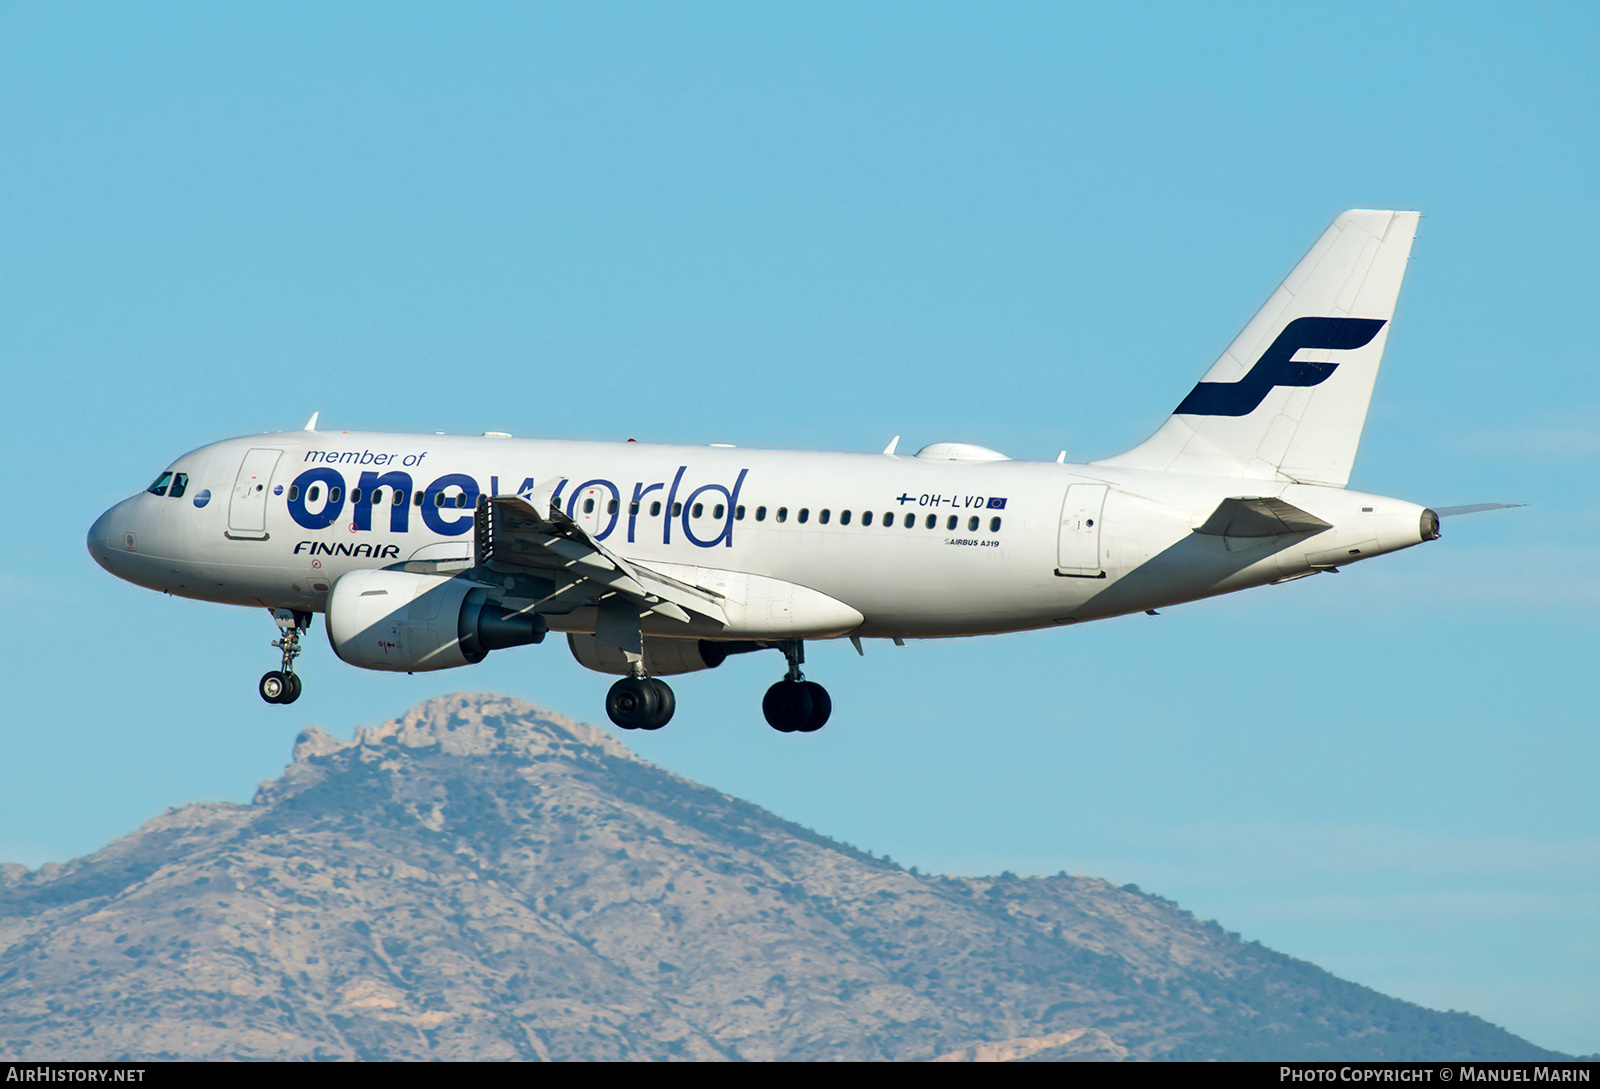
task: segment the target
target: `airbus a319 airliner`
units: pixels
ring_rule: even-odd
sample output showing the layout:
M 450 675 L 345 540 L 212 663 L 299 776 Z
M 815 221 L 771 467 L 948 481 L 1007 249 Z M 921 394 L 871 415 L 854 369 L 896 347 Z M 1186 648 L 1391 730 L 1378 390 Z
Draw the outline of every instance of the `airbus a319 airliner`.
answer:
M 813 452 L 427 435 L 306 430 L 221 441 L 180 457 L 147 489 L 107 510 L 89 530 L 88 551 L 112 575 L 169 594 L 267 609 L 280 627 L 281 666 L 260 680 L 263 699 L 291 704 L 302 690 L 293 666 L 302 635 L 321 611 L 336 655 L 359 668 L 409 672 L 457 668 L 560 631 L 582 666 L 619 676 L 605 704 L 620 728 L 659 729 L 673 716 L 675 699 L 660 677 L 718 666 L 730 655 L 774 647 L 787 657 L 787 672 L 764 696 L 765 719 L 781 732 L 819 729 L 832 710 L 827 690 L 802 676 L 805 640 L 969 636 L 1076 624 L 1318 574 L 1439 537 L 1439 514 L 1416 503 L 1346 490 L 1417 223 L 1417 213 L 1356 210 L 1342 213 L 1150 440 L 1116 457 L 1081 465 L 1016 461 L 977 445 L 938 442 L 913 455 Z

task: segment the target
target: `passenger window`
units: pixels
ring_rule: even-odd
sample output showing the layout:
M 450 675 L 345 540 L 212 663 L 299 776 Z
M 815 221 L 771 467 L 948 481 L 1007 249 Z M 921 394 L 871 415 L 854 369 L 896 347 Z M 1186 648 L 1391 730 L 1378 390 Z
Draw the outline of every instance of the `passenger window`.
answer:
M 672 517 L 677 518 L 681 517 L 683 504 L 680 502 L 675 502 L 672 507 Z
M 950 515 L 947 521 L 947 531 L 953 531 L 957 528 L 958 522 L 958 517 L 954 515 Z
M 764 506 L 758 506 L 755 516 L 756 522 L 761 522 L 765 520 L 767 512 L 767 508 Z
M 660 515 L 662 507 L 662 504 L 658 501 L 656 501 L 651 503 L 650 512 L 650 517 L 656 517 Z
M 371 505 L 376 506 L 381 505 L 383 501 L 383 489 L 381 488 L 374 488 L 371 495 Z
M 840 525 L 849 525 L 851 521 L 851 513 L 849 510 L 841 511 L 840 520 Z
M 869 511 L 862 514 L 862 522 L 863 526 L 870 527 L 873 523 L 873 513 Z
M 703 513 L 703 504 L 695 503 L 691 509 L 691 514 L 693 518 L 700 518 Z
M 593 513 L 595 508 L 594 500 L 590 498 L 584 501 L 583 509 L 583 513 L 588 514 Z
M 903 523 L 905 528 L 910 529 L 915 527 L 916 516 L 912 513 L 907 513 L 904 518 Z
M 734 516 L 736 520 L 743 520 L 745 515 L 745 508 L 743 505 L 735 506 Z
M 298 485 L 291 485 L 288 490 L 288 498 L 289 502 L 294 502 L 298 500 L 299 490 Z
M 925 529 L 932 530 L 936 528 L 938 519 L 937 515 L 929 514 L 925 520 Z
M 350 497 L 352 504 L 356 505 L 360 504 L 362 497 L 362 491 L 359 487 L 351 489 Z
M 146 490 L 150 493 L 159 496 L 165 496 L 172 477 L 171 472 L 165 472 Z
M 979 518 L 976 516 L 971 516 L 968 521 L 968 531 L 975 532 L 979 529 Z
M 989 528 L 991 533 L 999 533 L 1001 526 L 1001 519 L 998 517 L 993 517 L 990 521 Z
M 723 519 L 725 512 L 725 507 L 721 504 L 717 504 L 713 510 L 713 518 L 718 519 Z
M 617 499 L 611 499 L 607 505 L 607 514 L 614 515 L 618 513 L 619 503 Z
M 309 489 L 307 495 L 307 503 L 315 503 L 319 500 L 321 493 L 321 489 L 319 485 L 313 484 Z
M 468 505 L 466 492 L 463 492 L 456 497 L 455 504 L 456 508 L 464 508 Z
M 393 495 L 393 506 L 400 506 L 404 505 L 406 500 L 406 494 L 403 490 L 395 489 Z
M 423 490 L 417 490 L 414 494 L 414 505 L 420 508 L 424 503 L 425 494 Z
M 446 505 L 447 498 L 443 491 L 435 494 L 435 507 L 442 508 Z
M 336 505 L 341 503 L 342 489 L 338 487 L 331 487 L 329 493 L 329 503 Z
M 776 518 L 777 522 L 782 523 L 786 522 L 788 513 L 787 508 L 781 507 L 777 509 Z
M 809 508 L 801 508 L 798 513 L 797 521 L 801 524 L 803 524 L 807 522 L 809 518 Z
M 640 512 L 640 503 L 637 501 L 630 502 L 629 511 L 630 516 L 637 516 Z
M 176 498 L 182 497 L 185 493 L 189 479 L 188 474 L 176 472 L 167 497 Z
M 824 525 L 829 523 L 831 514 L 830 509 L 822 509 L 819 514 L 819 523 Z

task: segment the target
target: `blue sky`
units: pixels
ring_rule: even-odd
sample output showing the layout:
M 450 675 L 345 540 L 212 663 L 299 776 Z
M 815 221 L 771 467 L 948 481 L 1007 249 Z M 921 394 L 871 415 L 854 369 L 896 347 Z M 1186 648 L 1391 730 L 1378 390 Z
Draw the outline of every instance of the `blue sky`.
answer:
M 5 717 L 0 722 L 0 859 L 36 863 L 88 853 L 167 807 L 201 799 L 246 800 L 309 723 L 342 735 L 443 691 L 500 690 L 593 722 L 609 679 L 580 669 L 557 640 L 458 672 L 406 678 L 361 674 L 334 659 L 318 629 L 301 663 L 307 694 L 290 709 L 263 706 L 253 691 L 275 633 L 263 614 L 165 598 L 111 580 L 83 550 L 89 522 L 184 451 L 223 437 L 298 427 L 317 409 L 325 427 L 864 450 L 964 439 L 1031 459 L 1108 457 L 1151 432 L 1333 217 L 1345 207 L 1418 208 L 1424 215 L 1352 486 L 1435 505 L 1522 500 L 1527 509 L 1448 521 L 1442 542 L 1315 579 L 1073 630 L 906 646 L 813 646 L 807 671 L 834 692 L 835 719 L 814 737 L 777 736 L 759 721 L 759 696 L 780 670 L 763 654 L 681 680 L 673 726 L 626 742 L 653 761 L 925 871 L 1082 872 L 1140 884 L 1264 943 L 1400 997 L 1480 1014 L 1549 1048 L 1600 1051 L 1600 815 L 1594 794 L 1600 352 L 1589 329 L 1600 279 L 1600 15 L 1592 5 L 1149 5 L 1112 11 L 1055 5 L 276 5 L 261 7 L 10 4 L 0 8 L 0 372 L 5 376 L 12 563 L 0 579 Z

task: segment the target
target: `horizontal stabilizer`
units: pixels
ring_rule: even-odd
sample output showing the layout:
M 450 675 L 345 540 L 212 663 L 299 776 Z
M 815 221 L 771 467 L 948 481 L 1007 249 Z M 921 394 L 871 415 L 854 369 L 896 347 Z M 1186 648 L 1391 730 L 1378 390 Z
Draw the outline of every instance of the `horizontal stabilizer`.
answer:
M 1439 517 L 1448 517 L 1501 509 L 1511 509 L 1524 506 L 1527 504 L 1482 503 L 1478 504 L 1433 509 Z
M 1237 497 L 1223 500 L 1205 523 L 1195 529 L 1197 533 L 1214 536 L 1255 538 L 1295 534 L 1312 534 L 1331 528 L 1331 524 L 1279 498 L 1267 497 Z

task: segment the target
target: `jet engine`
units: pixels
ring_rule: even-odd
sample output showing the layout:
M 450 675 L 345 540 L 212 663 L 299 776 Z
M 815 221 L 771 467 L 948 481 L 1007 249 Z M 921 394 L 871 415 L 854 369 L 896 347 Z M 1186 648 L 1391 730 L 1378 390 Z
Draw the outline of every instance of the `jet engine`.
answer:
M 643 663 L 646 673 L 651 676 L 675 675 L 718 667 L 730 655 L 764 649 L 761 643 L 742 641 L 714 641 L 647 636 L 643 640 Z M 597 639 L 592 634 L 568 634 L 569 646 L 576 660 L 586 668 L 599 672 L 625 676 L 630 673 L 629 666 L 620 648 Z
M 347 573 L 335 582 L 326 605 L 326 626 L 334 652 L 345 662 L 367 669 L 410 672 L 440 670 L 479 662 L 492 650 L 542 642 L 547 629 L 543 617 L 534 613 L 513 611 L 490 599 L 498 590 L 463 578 L 385 570 L 360 570 Z

